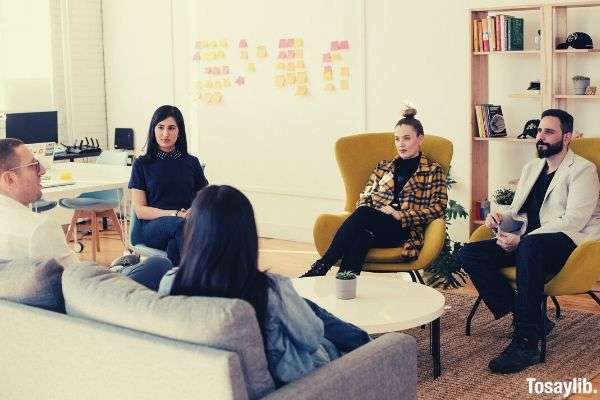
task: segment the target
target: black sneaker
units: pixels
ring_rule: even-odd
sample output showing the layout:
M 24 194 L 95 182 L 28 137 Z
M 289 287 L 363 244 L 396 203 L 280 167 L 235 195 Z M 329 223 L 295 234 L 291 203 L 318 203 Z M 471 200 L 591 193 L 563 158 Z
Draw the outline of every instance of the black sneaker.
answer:
M 307 272 L 300 276 L 300 278 L 308 277 L 321 276 L 325 276 L 331 267 L 326 265 L 319 261 L 317 261 L 312 264 L 310 268 Z
M 534 365 L 540 362 L 540 351 L 536 340 L 534 346 L 529 340 L 522 336 L 515 336 L 507 348 L 498 356 L 489 362 L 489 368 L 492 373 L 507 374 L 519 372 L 532 365 Z

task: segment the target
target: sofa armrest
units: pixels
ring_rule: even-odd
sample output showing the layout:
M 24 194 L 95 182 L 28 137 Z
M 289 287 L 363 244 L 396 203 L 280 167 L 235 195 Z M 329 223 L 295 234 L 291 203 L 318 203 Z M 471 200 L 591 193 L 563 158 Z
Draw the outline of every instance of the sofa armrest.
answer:
M 285 386 L 265 397 L 264 400 L 289 400 L 301 398 L 306 400 L 315 399 L 341 400 L 364 399 L 376 400 L 391 399 L 401 400 L 406 399 L 416 399 L 417 377 L 417 366 L 416 343 L 415 339 L 407 334 L 399 333 L 388 333 L 352 352 L 314 371 L 300 379 Z

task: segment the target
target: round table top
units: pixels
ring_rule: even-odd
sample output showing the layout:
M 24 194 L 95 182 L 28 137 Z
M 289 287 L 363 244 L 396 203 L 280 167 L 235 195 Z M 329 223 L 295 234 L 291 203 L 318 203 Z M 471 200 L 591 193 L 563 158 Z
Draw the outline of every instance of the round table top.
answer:
M 344 321 L 350 322 L 371 334 L 383 333 L 403 330 L 426 324 L 440 317 L 444 311 L 445 299 L 441 293 L 428 286 L 391 277 L 369 276 L 362 275 L 357 278 L 357 297 L 349 300 L 337 299 L 335 295 L 335 276 L 300 278 L 292 279 L 293 286 L 301 296 L 311 300 Z

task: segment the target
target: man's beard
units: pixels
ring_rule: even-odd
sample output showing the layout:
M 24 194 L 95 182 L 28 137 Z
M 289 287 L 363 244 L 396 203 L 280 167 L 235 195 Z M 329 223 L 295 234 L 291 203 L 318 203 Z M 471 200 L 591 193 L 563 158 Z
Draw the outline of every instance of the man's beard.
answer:
M 550 157 L 561 152 L 563 148 L 563 144 L 562 140 L 554 144 L 550 144 L 546 143 L 541 140 L 537 140 L 536 147 L 537 153 L 539 158 L 545 158 Z M 540 144 L 546 146 L 544 149 L 540 148 Z

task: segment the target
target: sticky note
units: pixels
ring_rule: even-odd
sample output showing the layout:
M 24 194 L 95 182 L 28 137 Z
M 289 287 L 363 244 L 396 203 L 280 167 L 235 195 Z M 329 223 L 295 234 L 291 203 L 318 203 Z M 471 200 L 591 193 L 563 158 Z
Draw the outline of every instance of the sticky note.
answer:
M 222 81 L 219 80 L 214 82 L 214 89 L 218 89 L 218 90 L 222 89 Z
M 303 68 L 301 69 L 305 68 L 305 64 L 303 60 L 297 60 L 296 63 L 296 68 Z
M 349 67 L 341 67 L 340 72 L 340 76 L 343 77 L 349 77 Z
M 324 73 L 332 73 L 332 66 L 324 66 Z
M 296 74 L 294 73 L 287 73 L 285 77 L 285 84 L 288 85 L 293 85 L 296 81 Z
M 193 60 L 201 60 L 201 56 L 199 52 L 196 52 L 193 56 Z
M 219 43 L 219 46 L 223 48 L 227 48 L 228 46 L 228 40 L 226 39 L 221 39 Z
M 256 67 L 255 63 L 248 63 L 247 68 L 247 72 L 256 72 Z
M 203 46 L 203 42 L 201 41 L 196 41 L 195 44 L 194 48 L 197 49 L 201 49 L 205 46 Z
M 285 86 L 285 76 L 281 75 L 277 75 L 276 77 L 275 75 L 275 86 L 279 88 L 281 88 Z
M 201 98 L 203 102 L 208 104 L 210 102 L 212 95 L 211 93 L 203 93 L 201 97 Z
M 194 80 L 193 85 L 194 90 L 198 91 L 202 89 L 203 87 L 203 82 L 201 81 L 195 81 Z
M 276 65 L 276 69 L 279 70 L 285 70 L 286 68 L 286 64 L 283 62 L 278 62 Z
M 278 59 L 286 59 L 287 57 L 287 52 L 285 51 L 279 51 L 278 55 Z
M 295 41 L 293 38 L 289 38 L 288 40 L 287 38 L 287 47 L 294 47 Z
M 239 41 L 239 43 L 238 47 L 241 48 L 247 48 L 248 44 L 247 46 L 247 41 L 243 39 Z
M 267 56 L 267 51 L 265 46 L 258 46 L 257 49 L 257 57 L 260 58 L 266 58 Z
M 325 62 L 330 62 L 332 61 L 331 54 L 329 53 L 324 53 L 322 57 L 322 61 Z
M 229 66 L 223 66 L 222 69 L 222 74 L 224 75 L 228 75 L 230 72 Z
M 227 88 L 231 87 L 231 83 L 229 78 L 225 78 L 227 79 L 223 79 L 222 86 L 223 88 Z
M 222 102 L 223 96 L 221 92 L 217 92 L 213 94 L 213 103 L 218 104 L 220 104 Z
M 277 47 L 282 48 L 288 47 L 287 46 L 287 40 L 285 39 L 279 39 L 279 46 Z
M 242 50 L 240 53 L 240 59 L 243 59 L 244 60 L 248 59 L 248 52 L 246 50 Z
M 298 72 L 296 75 L 296 83 L 299 84 L 306 84 L 308 80 L 306 72 Z
M 293 39 L 294 43 L 294 47 L 296 48 L 303 47 L 303 39 L 301 38 L 297 38 Z
M 221 73 L 221 69 L 218 67 L 213 67 L 213 75 L 220 75 Z
M 324 72 L 323 75 L 323 79 L 326 81 L 332 81 L 333 79 L 332 72 Z
M 331 56 L 332 61 L 341 61 L 342 59 L 341 53 L 337 52 L 333 52 L 332 51 Z
M 205 71 L 206 74 L 212 74 L 212 68 L 210 67 L 205 67 L 204 71 Z
M 225 52 L 223 50 L 219 50 L 216 54 L 216 59 L 225 59 Z
M 213 48 L 217 48 L 218 46 L 218 42 L 216 41 L 211 41 L 210 40 L 209 45 L 208 47 Z
M 295 58 L 298 59 L 302 59 L 304 57 L 303 54 L 303 50 L 301 49 L 296 49 L 295 52 Z
M 326 84 L 324 88 L 327 91 L 334 91 L 335 89 L 335 87 L 333 83 L 330 82 Z
M 330 50 L 335 51 L 339 50 L 339 42 L 337 41 L 332 41 L 330 46 Z
M 341 80 L 340 83 L 340 89 L 343 90 L 348 90 L 349 88 L 349 84 L 348 80 Z
M 296 63 L 294 62 L 289 62 L 288 64 L 287 62 L 286 69 L 288 71 L 294 71 L 296 67 Z
M 305 85 L 299 85 L 301 86 L 297 86 L 295 95 L 300 96 L 306 96 L 308 93 L 308 87 Z
M 348 40 L 344 40 L 339 42 L 339 49 L 341 50 L 345 50 L 349 49 L 349 42 Z
M 287 58 L 292 59 L 296 58 L 295 57 L 295 50 L 292 49 L 287 51 Z
M 201 57 L 201 59 L 208 61 L 210 61 L 214 60 L 214 53 L 212 52 L 205 52 Z
M 210 81 L 206 81 L 205 86 L 206 88 L 211 89 L 213 88 L 213 82 L 209 80 Z
M 244 85 L 245 84 L 245 80 L 244 77 L 240 76 L 239 75 L 235 82 L 237 84 L 240 86 Z

